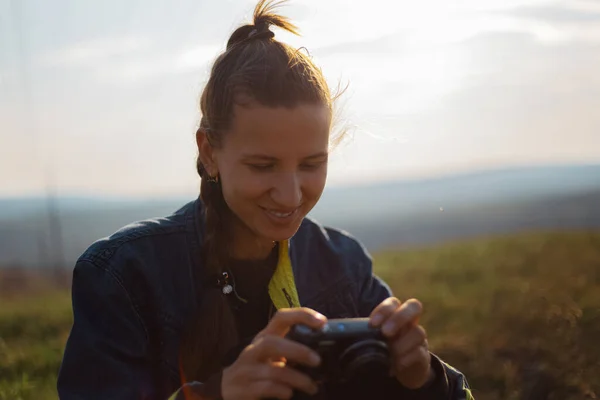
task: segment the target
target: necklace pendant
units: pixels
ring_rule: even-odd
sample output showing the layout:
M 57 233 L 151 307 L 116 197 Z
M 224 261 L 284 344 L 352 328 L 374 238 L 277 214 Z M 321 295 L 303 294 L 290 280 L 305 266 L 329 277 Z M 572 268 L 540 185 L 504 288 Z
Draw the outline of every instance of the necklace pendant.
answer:
M 227 284 L 222 287 L 222 293 L 226 295 L 232 293 L 233 289 L 232 285 L 228 284 Z

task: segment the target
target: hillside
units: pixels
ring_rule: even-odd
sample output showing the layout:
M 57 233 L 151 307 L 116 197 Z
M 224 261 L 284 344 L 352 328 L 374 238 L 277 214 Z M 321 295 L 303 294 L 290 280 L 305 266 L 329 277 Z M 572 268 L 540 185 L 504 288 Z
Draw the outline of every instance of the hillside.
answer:
M 600 367 L 597 362 L 600 356 L 597 340 L 600 335 L 600 233 L 582 231 L 567 233 L 532 233 L 455 242 L 440 246 L 408 250 L 391 248 L 374 254 L 375 269 L 391 286 L 397 296 L 404 299 L 414 296 L 423 302 L 425 310 L 422 322 L 427 329 L 432 350 L 468 376 L 477 400 L 541 400 L 545 399 L 568 400 L 595 398 L 600 395 Z M 55 381 L 63 346 L 71 323 L 71 315 L 68 291 L 64 290 L 27 294 L 9 299 L 3 297 L 0 312 L 0 399 L 45 400 L 55 399 Z
M 553 229 L 600 228 L 600 165 L 517 168 L 477 172 L 413 181 L 400 181 L 345 188 L 328 188 L 311 214 L 322 223 L 345 229 L 361 240 L 372 252 L 399 242 L 409 246 L 439 243 L 444 241 L 490 234 L 512 233 L 530 229 Z M 141 199 L 80 198 L 62 197 L 56 199 L 56 221 L 60 221 L 60 230 L 51 230 L 46 201 L 42 198 L 0 199 L 0 265 L 20 265 L 28 267 L 49 267 L 58 264 L 72 265 L 77 257 L 94 241 L 112 233 L 124 225 L 137 220 L 168 215 L 193 198 Z
M 415 297 L 424 302 L 425 314 L 422 321 L 428 330 L 430 344 L 436 353 L 467 374 L 477 400 L 522 399 L 534 400 L 551 399 L 561 400 L 595 398 L 600 395 L 600 347 L 596 344 L 600 333 L 600 233 L 573 232 L 563 233 L 527 234 L 454 243 L 439 247 L 402 251 L 391 249 L 377 254 L 375 258 L 376 271 L 388 281 L 397 296 L 403 299 Z
M 335 225 L 355 234 L 370 250 L 377 251 L 389 246 L 400 243 L 407 247 L 419 246 L 482 236 L 515 233 L 532 230 L 558 230 L 591 229 L 600 231 L 600 188 L 588 191 L 549 195 L 519 200 L 491 202 L 479 205 L 458 205 L 419 211 L 406 215 L 395 215 L 391 212 L 388 216 L 372 217 L 368 215 L 353 217 Z

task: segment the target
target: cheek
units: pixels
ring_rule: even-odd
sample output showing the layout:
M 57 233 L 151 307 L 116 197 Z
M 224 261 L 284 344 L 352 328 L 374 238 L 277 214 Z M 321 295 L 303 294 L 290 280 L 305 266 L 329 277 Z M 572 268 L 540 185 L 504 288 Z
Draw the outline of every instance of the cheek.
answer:
M 317 202 L 322 194 L 326 183 L 327 175 L 327 170 L 323 169 L 322 171 L 317 172 L 308 174 L 303 180 L 303 188 L 304 196 L 307 198 L 305 199 L 313 202 Z
M 250 174 L 245 174 L 237 173 L 223 179 L 223 194 L 230 207 L 236 207 L 244 206 L 244 204 L 261 197 L 264 193 L 266 189 L 266 182 L 263 180 L 257 179 Z
M 264 202 L 265 194 L 268 193 L 270 182 L 267 176 L 260 174 L 254 173 L 247 168 L 239 166 L 222 169 L 222 181 L 223 195 L 228 206 L 237 216 L 243 220 L 253 219 L 252 215 L 257 212 L 256 206 Z

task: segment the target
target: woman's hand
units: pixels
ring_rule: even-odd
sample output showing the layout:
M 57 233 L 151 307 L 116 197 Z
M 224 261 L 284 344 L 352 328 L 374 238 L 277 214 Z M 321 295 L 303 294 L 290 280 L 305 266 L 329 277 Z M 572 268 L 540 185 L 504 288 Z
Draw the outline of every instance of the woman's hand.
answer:
M 381 327 L 383 334 L 387 337 L 392 355 L 392 372 L 399 382 L 404 386 L 411 389 L 416 389 L 425 385 L 432 377 L 433 372 L 430 367 L 431 357 L 428 347 L 426 331 L 419 323 L 419 319 L 422 314 L 422 305 L 418 300 L 412 299 L 402 303 L 396 297 L 390 297 L 385 300 L 374 309 L 370 317 L 371 326 Z
M 317 312 L 307 308 L 295 308 L 291 309 L 280 309 L 273 317 L 269 323 L 241 353 L 235 362 L 223 371 L 222 378 L 222 395 L 224 400 L 254 400 L 270 398 L 283 399 L 290 399 L 296 389 L 314 395 L 318 390 L 316 384 L 305 374 L 286 366 L 287 360 L 313 367 L 317 366 L 320 362 L 318 354 L 306 346 L 284 338 L 292 326 L 296 324 L 303 324 L 318 329 L 326 322 L 326 318 Z

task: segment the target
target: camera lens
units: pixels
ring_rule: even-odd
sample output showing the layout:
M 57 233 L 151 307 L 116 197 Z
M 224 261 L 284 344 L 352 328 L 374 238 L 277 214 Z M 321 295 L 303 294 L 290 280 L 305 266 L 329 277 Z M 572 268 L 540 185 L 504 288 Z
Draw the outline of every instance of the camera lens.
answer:
M 347 381 L 368 376 L 385 376 L 388 372 L 390 367 L 389 352 L 387 345 L 383 341 L 372 339 L 356 342 L 347 348 L 340 356 L 340 364 L 342 379 Z

